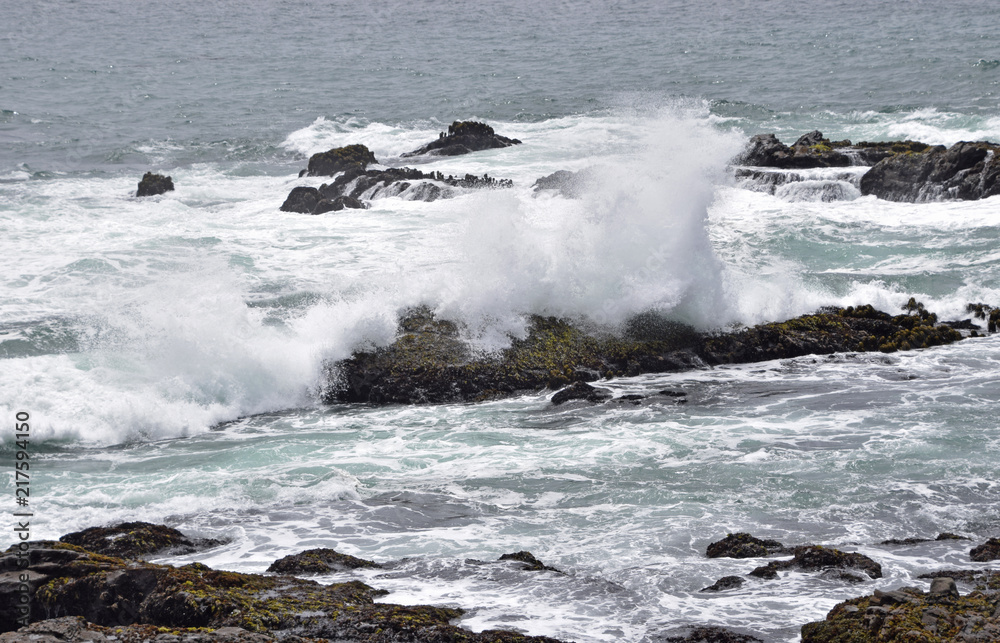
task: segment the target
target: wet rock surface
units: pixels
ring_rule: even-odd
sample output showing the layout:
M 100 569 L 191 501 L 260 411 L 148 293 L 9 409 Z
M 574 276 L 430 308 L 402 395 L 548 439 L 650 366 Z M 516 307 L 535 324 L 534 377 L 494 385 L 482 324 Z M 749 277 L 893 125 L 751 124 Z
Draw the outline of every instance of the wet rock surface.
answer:
M 886 200 L 908 202 L 924 202 L 946 199 L 974 200 L 1000 194 L 1000 158 L 996 153 L 1000 146 L 983 142 L 960 142 L 948 148 L 937 146 L 918 153 L 900 154 L 882 160 L 862 177 L 860 187 L 862 194 L 875 196 Z
M 718 580 L 713 584 L 702 589 L 701 592 L 716 592 L 739 588 L 745 583 L 745 579 L 739 576 L 726 576 Z
M 706 556 L 710 558 L 726 557 L 731 558 L 741 558 L 764 557 L 772 554 L 783 553 L 789 551 L 779 542 L 774 540 L 762 539 L 757 538 L 748 533 L 742 532 L 728 534 L 724 539 L 709 544 L 706 551 Z
M 1000 539 L 996 538 L 991 538 L 984 543 L 975 547 L 970 550 L 970 559 L 977 562 L 985 562 L 1000 559 Z
M 150 172 L 146 172 L 138 184 L 136 196 L 141 197 L 160 195 L 166 192 L 176 190 L 171 177 Z
M 650 641 L 657 643 L 763 643 L 762 639 L 752 635 L 733 631 L 725 628 L 714 626 L 692 626 L 679 628 L 650 637 Z
M 329 150 L 325 152 L 317 153 L 310 157 L 307 168 L 299 175 L 318 176 L 333 176 L 339 173 L 352 169 L 364 170 L 368 165 L 377 163 L 375 156 L 365 145 L 355 144 Z
M 752 570 L 749 574 L 758 578 L 773 579 L 778 577 L 778 572 L 782 570 L 795 569 L 805 571 L 834 571 L 833 577 L 850 582 L 862 582 L 864 578 L 851 572 L 857 571 L 864 572 L 871 580 L 883 577 L 881 565 L 869 557 L 859 553 L 849 553 L 828 547 L 812 545 L 795 547 L 792 560 L 774 561 Z
M 564 573 L 553 567 L 544 564 L 528 551 L 519 551 L 519 552 L 504 554 L 500 556 L 499 561 L 510 560 L 517 561 L 522 563 L 521 568 L 526 571 L 550 571 L 560 573 Z
M 894 316 L 865 306 L 826 310 L 779 323 L 764 324 L 731 333 L 701 333 L 677 323 L 643 324 L 646 334 L 590 332 L 568 320 L 535 316 L 530 317 L 527 337 L 513 339 L 509 348 L 492 355 L 472 355 L 454 323 L 437 319 L 426 309 L 410 310 L 401 316 L 399 337 L 390 346 L 357 353 L 345 360 L 327 365 L 327 385 L 322 394 L 325 402 L 410 403 L 436 403 L 493 399 L 518 393 L 562 388 L 577 382 L 594 381 L 593 374 L 606 377 L 682 371 L 713 365 L 742 363 L 853 351 L 893 352 L 950 343 L 962 338 L 957 330 L 936 324 L 936 316 L 921 309 Z
M 408 157 L 428 155 L 435 156 L 455 156 L 483 150 L 503 148 L 522 143 L 518 140 L 498 135 L 491 126 L 475 121 L 455 121 L 449 127 L 447 134 L 442 132 L 439 138 L 411 152 L 400 155 L 404 158 Z
M 849 140 L 831 141 L 818 131 L 813 131 L 802 136 L 790 146 L 785 145 L 773 134 L 759 134 L 752 137 L 744 149 L 733 161 L 736 165 L 789 169 L 844 167 L 855 165 L 872 166 L 885 159 L 903 154 L 922 152 L 932 147 L 924 143 L 913 141 L 877 142 L 863 142 L 853 143 Z
M 110 527 L 95 527 L 61 536 L 60 542 L 74 545 L 95 553 L 122 558 L 143 559 L 153 554 L 187 554 L 221 545 L 222 541 L 211 539 L 191 539 L 179 531 L 170 527 L 143 522 L 126 522 Z
M 383 566 L 375 562 L 340 553 L 332 549 L 324 548 L 317 548 L 284 557 L 271 564 L 266 571 L 274 573 L 287 574 L 321 574 L 360 568 L 379 568 Z

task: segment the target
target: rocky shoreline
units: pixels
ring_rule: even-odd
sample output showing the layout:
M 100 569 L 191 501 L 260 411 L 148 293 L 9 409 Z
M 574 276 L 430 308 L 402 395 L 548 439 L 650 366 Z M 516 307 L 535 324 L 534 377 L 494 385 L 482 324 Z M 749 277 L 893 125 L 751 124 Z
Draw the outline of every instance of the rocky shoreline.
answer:
M 380 642 L 559 643 L 555 639 L 503 630 L 472 632 L 454 624 L 464 610 L 449 607 L 407 606 L 375 601 L 387 593 L 356 580 L 322 585 L 304 576 L 364 568 L 383 568 L 383 564 L 338 553 L 331 549 L 313 549 L 275 561 L 264 575 L 219 571 L 197 562 L 177 567 L 146 562 L 151 556 L 198 552 L 221 545 L 221 541 L 191 539 L 168 526 L 137 522 L 67 534 L 58 541 L 33 541 L 12 546 L 4 552 L 0 588 L 0 641 L 6 643 L 144 642 L 175 643 L 243 642 L 248 643 L 321 641 Z M 823 621 L 802 625 L 803 643 L 843 643 L 936 641 L 986 642 L 1000 639 L 1000 572 L 981 570 L 940 570 L 920 577 L 931 581 L 928 592 L 912 586 L 873 593 L 839 603 Z M 882 575 L 881 564 L 867 556 L 818 545 L 787 546 L 738 532 L 708 545 L 705 559 L 722 557 L 756 559 L 763 563 L 747 575 L 765 581 L 788 569 L 817 574 L 819 578 L 860 585 Z M 655 637 L 673 643 L 760 643 L 758 635 L 715 627 L 694 625 Z M 502 555 L 494 564 L 511 565 L 525 573 L 573 574 L 543 564 L 528 551 Z M 992 539 L 970 551 L 970 560 L 1000 560 L 1000 541 Z M 726 577 L 702 591 L 727 591 L 744 585 L 743 577 Z M 956 583 L 972 588 L 962 596 Z

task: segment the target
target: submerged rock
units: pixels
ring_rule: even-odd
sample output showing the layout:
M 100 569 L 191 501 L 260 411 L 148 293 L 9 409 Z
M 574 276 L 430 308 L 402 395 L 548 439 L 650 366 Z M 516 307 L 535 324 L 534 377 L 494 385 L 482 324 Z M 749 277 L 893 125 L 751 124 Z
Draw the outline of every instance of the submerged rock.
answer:
M 773 554 L 787 552 L 786 548 L 778 541 L 757 538 L 748 533 L 742 532 L 728 534 L 724 539 L 709 544 L 706 551 L 706 556 L 710 558 L 726 557 L 731 558 L 742 558 L 763 557 Z
M 162 194 L 168 191 L 172 191 L 175 189 L 171 177 L 150 172 L 146 172 L 138 184 L 137 197 L 153 196 Z
M 985 562 L 1000 559 L 1000 539 L 996 538 L 991 538 L 984 543 L 971 549 L 970 554 L 971 560 L 978 562 Z
M 340 553 L 332 549 L 326 548 L 318 548 L 283 557 L 271 564 L 266 571 L 274 573 L 287 574 L 321 574 L 360 568 L 381 568 L 381 565 L 372 561 Z
M 573 400 L 583 400 L 594 403 L 597 403 L 611 399 L 612 395 L 611 391 L 605 388 L 598 388 L 581 381 L 573 384 L 555 393 L 551 399 L 552 405 L 560 405 Z
M 455 121 L 449 127 L 447 135 L 442 132 L 439 138 L 411 152 L 402 154 L 401 157 L 409 157 L 425 155 L 442 156 L 455 156 L 483 150 L 503 148 L 522 143 L 520 140 L 504 137 L 496 134 L 492 127 L 484 123 L 473 121 Z
M 370 164 L 378 163 L 375 156 L 365 145 L 355 144 L 338 148 L 334 148 L 322 153 L 316 153 L 310 157 L 307 169 L 301 173 L 311 176 L 333 176 L 341 172 L 356 168 L 363 170 Z
M 928 312 L 892 316 L 868 306 L 826 310 L 779 323 L 764 324 L 731 333 L 700 333 L 682 324 L 651 326 L 648 335 L 589 332 L 567 320 L 548 317 L 530 316 L 527 337 L 511 339 L 511 347 L 490 355 L 473 355 L 458 335 L 455 323 L 436 321 L 426 308 L 404 313 L 397 340 L 389 346 L 358 352 L 348 359 L 326 365 L 327 383 L 322 395 L 325 402 L 410 403 L 434 403 L 481 400 L 593 380 L 593 372 L 605 377 L 681 371 L 711 365 L 746 363 L 819 354 L 854 351 L 894 352 L 960 341 L 961 333 L 945 326 L 935 326 L 936 318 Z
M 858 553 L 848 553 L 832 548 L 813 545 L 807 545 L 794 548 L 794 555 L 791 560 L 783 561 L 774 561 L 751 571 L 749 575 L 767 579 L 777 578 L 777 572 L 781 570 L 796 569 L 805 571 L 852 570 L 861 570 L 872 579 L 882 578 L 881 565 L 869 557 Z M 840 579 L 855 582 L 861 577 L 839 574 Z
M 222 541 L 214 539 L 190 539 L 179 531 L 168 526 L 143 522 L 126 522 L 110 527 L 95 527 L 61 536 L 60 542 L 74 545 L 95 553 L 122 558 L 142 559 L 152 554 L 162 554 L 169 553 L 174 555 L 187 554 L 221 545 Z
M 497 560 L 513 560 L 523 563 L 521 569 L 528 571 L 548 571 L 564 573 L 555 568 L 545 565 L 532 554 L 527 551 L 520 551 L 515 553 L 504 554 Z

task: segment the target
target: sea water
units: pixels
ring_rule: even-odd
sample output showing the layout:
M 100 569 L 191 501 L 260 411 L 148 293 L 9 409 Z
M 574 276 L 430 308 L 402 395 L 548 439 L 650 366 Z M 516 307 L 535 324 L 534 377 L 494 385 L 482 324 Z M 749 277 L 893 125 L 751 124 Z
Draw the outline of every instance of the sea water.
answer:
M 1000 13 L 984 3 L 674 3 L 458 3 L 444 7 L 415 4 L 178 2 L 152 7 L 81 1 L 5 5 L 0 41 L 0 410 L 8 425 L 2 450 L 13 464 L 15 412 L 31 414 L 33 538 L 126 520 L 165 522 L 191 535 L 223 538 L 224 547 L 167 561 L 259 573 L 280 556 L 320 546 L 387 563 L 389 567 L 321 577 L 324 582 L 356 578 L 391 592 L 386 601 L 463 607 L 462 625 L 475 630 L 498 627 L 580 641 L 641 640 L 687 622 L 743 628 L 771 641 L 796 641 L 798 629 L 847 597 L 921 582 L 916 575 L 944 567 L 967 566 L 968 540 L 885 547 L 881 540 L 955 532 L 980 542 L 1000 530 L 996 382 L 1000 345 L 991 337 L 894 355 L 844 354 L 607 381 L 616 395 L 684 389 L 688 403 L 552 407 L 551 391 L 480 404 L 378 407 L 318 404 L 324 364 L 393 340 L 399 311 L 419 303 L 463 324 L 476 347 L 494 350 L 524 331 L 525 313 L 557 315 L 614 326 L 636 313 L 654 309 L 706 330 L 779 320 L 825 306 L 869 303 L 895 313 L 912 295 L 945 319 L 962 317 L 968 302 L 1000 303 L 1000 212 L 996 201 L 894 204 L 859 195 L 860 169 L 810 171 L 771 194 L 734 178 L 727 165 L 752 133 L 774 132 L 786 143 L 815 128 L 833 140 L 919 140 L 935 144 L 1000 138 Z M 297 174 L 314 152 L 354 143 L 366 144 L 383 165 L 512 179 L 514 187 L 426 203 L 394 197 L 373 200 L 371 209 L 307 216 L 277 210 L 292 187 L 324 182 Z M 885 578 L 859 586 L 795 572 L 715 595 L 697 591 L 722 576 L 745 573 L 761 562 L 704 558 L 705 545 L 735 531 L 862 552 L 882 563 Z M 441 159 L 400 159 L 458 119 L 480 119 L 523 145 Z M 600 168 L 582 200 L 532 192 L 531 183 L 552 171 Z M 173 176 L 176 191 L 137 200 L 135 184 L 147 169 Z M 525 549 L 566 574 L 524 572 L 495 559 Z M 3 483 L 14 511 L 12 466 Z

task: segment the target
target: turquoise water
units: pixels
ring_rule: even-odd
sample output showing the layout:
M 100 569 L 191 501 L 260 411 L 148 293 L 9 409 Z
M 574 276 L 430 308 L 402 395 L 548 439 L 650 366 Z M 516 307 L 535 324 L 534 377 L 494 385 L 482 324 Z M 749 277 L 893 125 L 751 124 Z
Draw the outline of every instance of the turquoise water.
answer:
M 552 408 L 548 392 L 486 404 L 380 408 L 318 405 L 323 363 L 393 339 L 398 310 L 418 303 L 465 324 L 475 345 L 493 349 L 523 329 L 524 313 L 555 314 L 613 324 L 652 307 L 705 329 L 782 319 L 828 305 L 870 303 L 892 312 L 914 295 L 944 318 L 960 317 L 967 302 L 1000 302 L 997 202 L 898 204 L 860 196 L 851 178 L 820 170 L 772 195 L 734 181 L 726 165 L 750 134 L 774 130 L 786 143 L 817 127 L 832 139 L 1000 140 L 998 13 L 981 3 L 825 3 L 643 3 L 457 4 L 444 11 L 410 3 L 182 3 L 140 8 L 96 1 L 8 6 L 0 47 L 0 415 L 32 414 L 34 536 L 44 538 L 129 518 L 161 522 L 229 543 L 193 557 L 215 567 L 261 573 L 276 557 L 323 545 L 393 565 L 351 576 L 390 590 L 389 601 L 464 606 L 468 628 L 505 627 L 577 641 L 639 640 L 680 623 L 708 623 L 747 628 L 768 640 L 787 641 L 846 596 L 922 582 L 914 576 L 944 566 L 967 566 L 968 541 L 946 541 L 898 549 L 877 542 L 954 531 L 980 542 L 999 530 L 996 368 L 1000 347 L 993 337 L 903 355 L 839 355 L 608 382 L 617 395 L 679 387 L 688 392 L 688 404 Z M 421 169 L 512 178 L 515 188 L 427 203 L 377 198 L 370 209 L 312 217 L 277 211 L 291 187 L 322 182 L 297 176 L 312 152 L 362 142 L 390 165 L 458 119 L 481 118 L 524 145 L 417 164 Z M 860 587 L 798 573 L 713 596 L 697 592 L 721 576 L 744 573 L 758 562 L 704 559 L 707 543 L 739 529 L 792 544 L 818 542 L 868 554 L 883 564 L 886 578 Z M 531 193 L 533 180 L 559 169 L 603 168 L 583 201 Z M 486 561 L 525 548 L 568 575 L 532 575 Z M 172 174 L 177 191 L 142 201 L 131 195 L 146 169 Z M 0 453 L 14 455 L 9 432 Z M 819 200 L 832 187 L 842 199 Z

